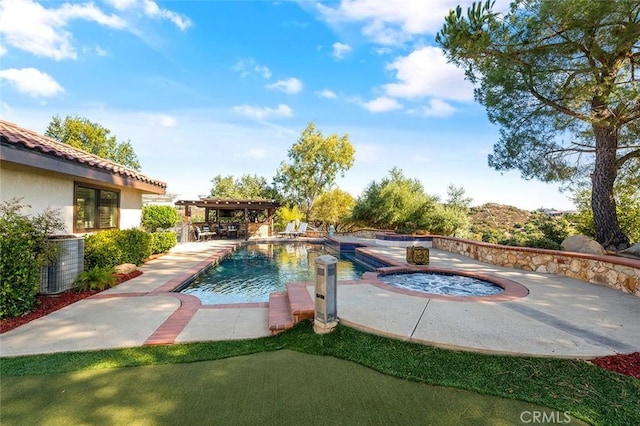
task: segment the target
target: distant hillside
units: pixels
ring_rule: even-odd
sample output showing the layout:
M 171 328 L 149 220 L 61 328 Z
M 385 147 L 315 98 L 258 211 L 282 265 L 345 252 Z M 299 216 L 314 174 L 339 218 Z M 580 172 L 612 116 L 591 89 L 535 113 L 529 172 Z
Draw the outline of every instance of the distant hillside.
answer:
M 508 234 L 513 228 L 515 224 L 519 224 L 523 225 L 531 217 L 531 212 L 510 206 L 492 203 L 488 203 L 483 205 L 471 208 L 469 213 L 470 227 L 471 234 L 481 234 L 486 231 L 491 230 L 497 230 L 504 234 Z

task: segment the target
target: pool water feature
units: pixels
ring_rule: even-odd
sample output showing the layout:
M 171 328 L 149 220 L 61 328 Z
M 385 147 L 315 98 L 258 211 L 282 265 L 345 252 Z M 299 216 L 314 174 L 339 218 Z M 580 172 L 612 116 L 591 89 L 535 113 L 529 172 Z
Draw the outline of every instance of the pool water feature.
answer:
M 377 276 L 379 280 L 389 285 L 404 289 L 426 293 L 453 296 L 488 296 L 501 293 L 505 290 L 496 284 L 476 278 L 466 276 L 432 272 L 414 272 L 410 273 L 398 273 L 381 275 Z
M 209 269 L 197 277 L 179 292 L 197 296 L 203 304 L 219 304 L 268 302 L 270 292 L 285 291 L 287 283 L 303 281 L 315 282 L 315 258 L 325 254 L 338 255 L 327 250 L 323 244 L 297 243 L 269 244 L 251 244 L 242 247 L 215 266 Z M 337 265 L 337 280 L 353 280 L 360 279 L 362 274 L 372 270 L 344 256 L 340 256 Z

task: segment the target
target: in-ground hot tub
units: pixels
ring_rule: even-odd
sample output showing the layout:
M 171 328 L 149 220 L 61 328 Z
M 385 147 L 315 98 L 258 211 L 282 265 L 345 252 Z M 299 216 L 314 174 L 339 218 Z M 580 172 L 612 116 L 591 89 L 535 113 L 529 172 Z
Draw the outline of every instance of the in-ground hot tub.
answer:
M 411 290 L 426 293 L 453 296 L 489 296 L 505 292 L 504 288 L 491 282 L 472 277 L 462 275 L 428 272 L 401 272 L 403 273 L 379 274 L 378 279 L 387 284 L 403 289 Z
M 491 275 L 466 271 L 442 268 L 396 267 L 388 267 L 376 272 L 370 272 L 363 274 L 363 280 L 386 290 L 422 297 L 455 301 L 484 301 L 491 302 L 508 301 L 527 296 L 529 292 L 527 288 L 521 284 L 511 280 Z

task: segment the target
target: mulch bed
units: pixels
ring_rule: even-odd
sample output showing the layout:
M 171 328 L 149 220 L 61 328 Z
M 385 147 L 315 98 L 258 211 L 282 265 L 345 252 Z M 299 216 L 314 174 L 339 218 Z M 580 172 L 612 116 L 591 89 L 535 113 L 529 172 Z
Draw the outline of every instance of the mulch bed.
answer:
M 621 354 L 614 355 L 598 358 L 590 361 L 594 364 L 605 369 L 634 377 L 640 379 L 640 352 L 636 352 L 634 353 L 625 355 Z
M 99 293 L 99 291 L 69 291 L 54 295 L 40 295 L 36 296 L 37 300 L 36 304 L 37 306 L 35 310 L 27 314 L 17 317 L 12 318 L 0 319 L 0 334 L 4 333 L 29 322 L 53 312 L 73 303 Z M 142 271 L 137 270 L 129 274 L 115 274 L 116 278 L 116 285 L 141 275 Z
M 55 295 L 41 295 L 37 296 L 37 308 L 32 312 L 19 317 L 3 319 L 0 320 L 0 334 L 4 333 L 17 327 L 55 311 L 75 302 L 91 296 L 98 293 L 98 291 L 90 291 L 80 292 L 71 291 Z M 622 374 L 631 376 L 640 379 L 640 352 L 636 352 L 631 354 L 618 354 L 594 359 L 589 362 L 602 368 Z M 116 285 L 141 275 L 141 271 L 137 270 L 129 274 L 116 274 Z

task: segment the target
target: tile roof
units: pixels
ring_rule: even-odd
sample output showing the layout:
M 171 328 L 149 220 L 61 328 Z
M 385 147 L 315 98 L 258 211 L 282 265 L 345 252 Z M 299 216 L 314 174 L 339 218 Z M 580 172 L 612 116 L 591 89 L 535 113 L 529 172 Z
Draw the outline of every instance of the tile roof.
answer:
M 0 138 L 2 142 L 29 150 L 36 151 L 42 154 L 78 163 L 88 167 L 105 171 L 115 175 L 119 175 L 134 179 L 151 185 L 166 189 L 167 183 L 149 177 L 137 171 L 71 146 L 35 132 L 21 127 L 13 123 L 0 119 Z

